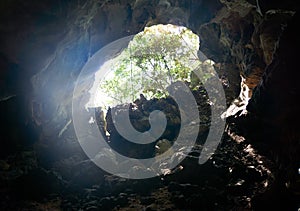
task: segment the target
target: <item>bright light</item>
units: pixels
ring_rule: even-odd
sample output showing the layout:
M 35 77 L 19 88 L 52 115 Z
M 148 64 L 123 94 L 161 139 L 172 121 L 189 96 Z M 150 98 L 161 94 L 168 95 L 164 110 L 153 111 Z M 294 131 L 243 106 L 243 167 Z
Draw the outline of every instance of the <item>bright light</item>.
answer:
M 235 115 L 239 112 L 241 111 L 240 116 L 243 115 L 247 114 L 247 106 L 250 99 L 250 90 L 246 83 L 246 79 L 242 76 L 241 77 L 241 90 L 238 98 L 233 101 L 233 102 L 226 111 L 226 112 L 222 114 L 222 118 L 224 119 L 230 116 L 234 116 Z
M 199 47 L 199 37 L 190 30 L 184 27 L 172 25 L 168 24 L 169 25 L 157 25 L 145 28 L 145 30 L 134 36 L 134 38 L 129 43 L 127 48 L 122 50 L 118 55 L 112 55 L 112 57 L 103 64 L 95 74 L 95 80 L 93 85 L 89 92 L 91 96 L 89 101 L 86 105 L 86 108 L 93 107 L 100 107 L 105 110 L 106 110 L 108 106 L 114 106 L 118 104 L 131 102 L 138 98 L 139 94 L 144 88 L 144 84 L 142 84 L 143 79 L 141 79 L 141 83 L 137 84 L 134 82 L 120 79 L 116 85 L 116 86 L 120 86 L 120 92 L 122 92 L 122 88 L 126 86 L 130 86 L 136 90 L 131 90 L 133 94 L 129 98 L 124 101 L 118 101 L 117 97 L 107 92 L 107 90 L 101 89 L 100 86 L 106 81 L 112 80 L 115 76 L 116 69 L 120 68 L 120 66 L 125 64 L 124 61 L 130 60 L 130 63 L 127 62 L 125 67 L 122 67 L 122 71 L 137 74 L 140 72 L 140 78 L 150 77 L 153 71 L 162 71 L 153 68 L 153 60 L 149 59 L 149 63 L 144 64 L 145 69 L 149 70 L 149 74 L 145 74 L 138 65 L 131 61 L 131 46 L 134 47 L 135 52 L 135 56 L 139 53 L 139 49 L 135 46 L 145 45 L 152 40 L 164 40 L 172 36 L 180 37 L 179 42 L 181 47 L 175 46 L 175 50 L 171 49 L 171 53 L 163 51 L 171 47 L 169 46 L 164 47 L 160 45 L 154 46 L 151 52 L 155 54 L 163 55 L 168 62 L 168 66 L 170 69 L 175 68 L 179 61 L 184 66 L 191 68 L 190 62 L 198 59 L 197 54 Z M 164 89 L 171 84 L 170 78 L 166 78 L 162 85 Z M 183 60 L 182 58 L 176 59 L 177 55 L 190 55 Z M 141 43 L 138 43 L 137 36 L 145 40 Z M 150 98 L 151 91 L 149 91 L 148 95 L 143 93 L 146 97 Z M 166 64 L 161 64 L 164 69 Z M 142 56 L 146 52 L 141 52 Z

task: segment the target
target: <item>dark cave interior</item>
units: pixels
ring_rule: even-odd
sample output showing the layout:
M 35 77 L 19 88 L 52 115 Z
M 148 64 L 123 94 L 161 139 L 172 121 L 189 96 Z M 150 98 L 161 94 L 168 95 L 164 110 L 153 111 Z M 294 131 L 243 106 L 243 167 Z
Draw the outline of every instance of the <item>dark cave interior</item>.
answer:
M 298 120 L 300 116 L 297 100 L 300 96 L 298 53 L 299 42 L 297 30 L 299 26 L 299 5 L 296 1 L 246 0 L 84 0 L 27 0 L 1 0 L 0 5 L 0 116 L 1 120 L 0 135 L 0 210 L 7 210 L 176 210 L 300 210 L 300 136 Z M 145 29 L 160 24 L 171 24 L 188 28 L 200 38 L 200 51 L 209 59 L 214 60 L 213 66 L 225 95 L 226 113 L 220 143 L 205 163 L 198 165 L 199 155 L 212 152 L 205 144 L 214 129 L 212 117 L 218 104 L 209 102 L 205 86 L 199 85 L 197 89 L 189 90 L 195 101 L 200 120 L 195 133 L 193 104 L 187 103 L 183 110 L 178 102 L 171 97 L 146 99 L 143 94 L 131 104 L 115 106 L 104 113 L 100 108 L 89 109 L 95 117 L 95 125 L 109 145 L 88 144 L 89 149 L 93 151 L 93 156 L 88 155 L 78 139 L 92 140 L 88 130 L 86 136 L 79 137 L 77 132 L 74 105 L 85 110 L 81 103 L 88 99 L 83 93 L 80 99 L 74 91 L 79 77 L 101 49 L 116 40 L 139 33 Z M 127 141 L 117 129 L 111 113 L 125 114 L 129 110 L 130 124 L 141 133 L 151 129 L 150 113 L 158 109 L 166 115 L 167 123 L 165 130 L 157 140 L 150 144 L 138 144 Z M 160 172 L 156 178 L 134 179 L 109 173 L 97 166 L 97 160 L 109 166 L 123 166 L 124 172 L 137 178 L 144 173 L 141 163 L 131 166 L 125 158 L 112 158 L 110 147 L 126 157 L 142 159 L 153 157 L 166 151 L 170 162 L 178 163 L 170 168 L 163 162 L 156 159 Z M 185 139 L 195 135 L 196 141 L 191 149 L 184 145 L 168 151 L 182 132 Z M 110 47 L 110 53 L 99 58 L 108 60 L 119 53 L 118 49 Z M 78 90 L 87 93 L 93 84 L 89 84 Z M 183 84 L 174 88 L 183 92 Z M 187 128 L 182 124 L 187 119 Z

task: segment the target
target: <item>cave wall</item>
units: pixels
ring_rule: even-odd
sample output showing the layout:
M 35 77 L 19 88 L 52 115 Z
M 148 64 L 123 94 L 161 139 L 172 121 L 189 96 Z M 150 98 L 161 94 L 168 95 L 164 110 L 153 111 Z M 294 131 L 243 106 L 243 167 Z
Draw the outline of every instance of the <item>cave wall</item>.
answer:
M 160 23 L 165 24 L 169 23 L 187 26 L 196 29 L 203 23 L 210 20 L 223 5 L 217 1 L 171 1 L 166 5 L 157 1 L 56 1 L 46 1 L 37 3 L 33 0 L 28 2 L 16 1 L 3 1 L 2 5 L 1 38 L 1 60 L 2 72 L 1 95 L 5 99 L 10 96 L 20 102 L 15 110 L 23 110 L 24 119 L 20 120 L 23 128 L 29 127 L 38 128 L 38 132 L 43 137 L 42 142 L 74 139 L 72 124 L 68 125 L 71 119 L 71 103 L 74 85 L 83 66 L 93 54 L 105 45 L 117 39 L 140 32 L 146 26 Z M 7 141 L 7 145 L 13 145 L 24 135 L 8 135 L 9 139 L 14 139 L 14 142 Z M 14 111 L 8 110 L 3 117 L 7 122 L 11 117 L 11 113 L 16 114 Z M 68 132 L 65 134 L 59 135 L 67 124 Z M 8 125 L 6 123 L 7 128 L 14 128 L 14 122 Z M 14 103 L 14 99 L 3 103 Z M 2 131 L 5 137 L 6 126 Z M 72 137 L 65 137 L 68 133 Z M 20 114 L 13 118 L 18 119 Z
M 260 82 L 256 88 L 247 109 L 251 112 L 250 120 L 251 124 L 246 128 L 252 128 L 251 133 L 256 132 L 256 137 L 251 139 L 263 143 L 262 149 L 267 154 L 271 154 L 276 161 L 282 173 L 281 179 L 287 183 L 295 183 L 297 179 L 299 164 L 300 160 L 299 153 L 300 148 L 299 141 L 298 121 L 300 116 L 298 102 L 300 88 L 298 80 L 299 76 L 297 54 L 299 43 L 295 29 L 299 23 L 299 14 L 297 14 L 289 22 L 287 28 L 284 32 L 277 46 L 271 63 L 267 67 Z M 252 124 L 256 122 L 256 127 Z
M 40 159 L 46 166 L 54 160 L 62 157 L 67 158 L 79 149 L 72 126 L 71 111 L 71 104 L 74 84 L 80 71 L 89 58 L 102 47 L 114 40 L 139 32 L 146 26 L 161 23 L 165 24 L 169 23 L 187 26 L 200 36 L 201 42 L 201 49 L 204 54 L 216 62 L 216 69 L 220 76 L 228 80 L 229 86 L 224 88 L 228 105 L 239 95 L 240 74 L 244 75 L 251 91 L 260 83 L 259 87 L 255 90 L 252 108 L 256 111 L 260 111 L 259 116 L 264 116 L 266 111 L 279 112 L 279 119 L 274 120 L 275 116 L 266 116 L 267 121 L 277 122 L 275 129 L 281 126 L 281 117 L 288 121 L 285 116 L 291 117 L 297 108 L 294 102 L 295 95 L 286 95 L 287 92 L 295 92 L 293 87 L 289 86 L 291 78 L 297 84 L 293 72 L 286 73 L 280 68 L 275 68 L 278 61 L 290 49 L 284 48 L 284 53 L 273 55 L 281 35 L 297 9 L 295 1 L 260 1 L 260 11 L 255 1 L 236 1 L 198 0 L 182 1 L 177 0 L 163 1 L 130 0 L 122 1 L 115 0 L 105 1 L 74 1 L 34 1 L 7 0 L 1 1 L 0 42 L 0 88 L 1 126 L 0 138 L 3 145 L 0 150 L 2 159 L 9 154 L 28 146 L 38 146 Z M 290 64 L 283 69 L 291 71 L 296 62 L 295 53 L 284 57 Z M 285 102 L 289 102 L 292 108 L 286 106 Z M 283 89 L 273 84 L 282 84 Z M 265 98 L 271 98 L 267 104 Z M 278 101 L 278 95 L 283 99 Z M 269 111 L 269 104 L 273 105 Z M 283 107 L 285 112 L 280 112 Z M 284 138 L 279 141 L 285 142 Z

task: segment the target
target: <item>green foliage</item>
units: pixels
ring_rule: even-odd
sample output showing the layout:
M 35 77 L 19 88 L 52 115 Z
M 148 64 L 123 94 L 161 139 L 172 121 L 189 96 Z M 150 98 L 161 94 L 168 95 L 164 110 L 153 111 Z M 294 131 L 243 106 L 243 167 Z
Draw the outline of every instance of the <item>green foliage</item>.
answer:
M 199 48 L 199 37 L 184 27 L 179 27 L 171 25 L 158 25 L 147 28 L 142 32 L 136 35 L 125 50 L 119 56 L 114 59 L 113 66 L 111 71 L 100 84 L 100 88 L 111 100 L 108 104 L 124 103 L 136 99 L 142 93 L 147 97 L 153 97 L 160 98 L 168 95 L 166 88 L 173 82 L 180 80 L 190 81 L 190 74 L 192 70 L 190 63 L 197 58 L 197 52 Z

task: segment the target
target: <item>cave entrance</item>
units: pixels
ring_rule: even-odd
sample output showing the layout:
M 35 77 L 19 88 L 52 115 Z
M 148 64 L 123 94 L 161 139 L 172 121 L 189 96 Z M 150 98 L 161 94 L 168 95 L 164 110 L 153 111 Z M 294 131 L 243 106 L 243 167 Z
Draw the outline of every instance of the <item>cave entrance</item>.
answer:
M 115 41 L 102 48 L 94 54 L 83 68 L 77 81 L 73 96 L 72 108 L 74 128 L 80 144 L 87 155 L 92 159 L 100 152 L 95 149 L 113 149 L 113 156 L 119 161 L 128 160 L 126 172 L 134 167 L 136 161 L 143 162 L 144 170 L 148 174 L 124 176 L 128 178 L 149 178 L 161 174 L 160 163 L 171 158 L 168 156 L 180 150 L 184 155 L 188 155 L 197 141 L 208 149 L 199 156 L 199 164 L 205 163 L 216 149 L 221 140 L 225 125 L 225 121 L 219 117 L 225 110 L 225 94 L 217 73 L 214 70 L 214 62 L 206 58 L 199 50 L 199 37 L 190 30 L 184 27 L 171 25 L 156 25 L 148 28 L 134 36 L 125 37 Z M 108 165 L 101 159 L 97 160 L 97 165 L 107 171 L 114 174 L 118 171 L 125 171 L 114 164 Z M 174 162 L 168 163 L 168 169 L 173 169 L 186 156 L 184 156 Z M 159 148 L 168 151 L 155 151 Z M 149 173 L 147 169 L 155 169 Z M 159 159 L 155 158 L 158 153 Z
M 110 57 L 99 69 L 95 74 L 95 81 L 91 91 L 91 98 L 86 107 L 100 107 L 105 110 L 109 107 L 115 106 L 121 104 L 132 102 L 137 99 L 142 95 L 146 98 L 162 98 L 168 95 L 166 88 L 171 84 L 179 80 L 194 84 L 192 73 L 193 69 L 191 64 L 196 60 L 199 60 L 198 56 L 199 52 L 199 37 L 186 27 L 171 25 L 172 24 L 164 25 L 160 24 L 145 28 L 144 30 L 131 38 L 127 46 L 119 52 L 111 56 L 105 54 L 106 58 Z

